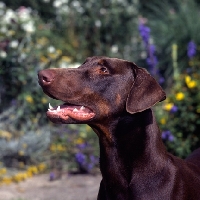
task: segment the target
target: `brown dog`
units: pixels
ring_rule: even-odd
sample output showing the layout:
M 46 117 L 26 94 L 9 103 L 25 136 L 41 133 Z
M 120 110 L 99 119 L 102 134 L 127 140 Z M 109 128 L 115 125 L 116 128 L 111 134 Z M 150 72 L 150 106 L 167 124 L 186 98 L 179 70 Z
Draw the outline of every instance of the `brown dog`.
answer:
M 64 101 L 64 104 L 54 108 L 50 107 L 47 113 L 48 118 L 53 122 L 58 123 L 85 123 L 92 127 L 98 136 L 100 145 L 100 167 L 103 178 L 101 182 L 98 196 L 98 200 L 132 200 L 136 199 L 141 200 L 196 200 L 200 199 L 200 149 L 196 150 L 190 157 L 184 161 L 166 152 L 165 147 L 161 139 L 160 131 L 157 125 L 153 114 L 151 108 L 156 103 L 165 99 L 165 93 L 151 75 L 145 70 L 136 66 L 135 64 L 127 61 L 115 58 L 99 57 L 90 57 L 78 69 L 50 69 L 39 71 L 39 82 L 44 92 L 51 97 L 57 99 Z

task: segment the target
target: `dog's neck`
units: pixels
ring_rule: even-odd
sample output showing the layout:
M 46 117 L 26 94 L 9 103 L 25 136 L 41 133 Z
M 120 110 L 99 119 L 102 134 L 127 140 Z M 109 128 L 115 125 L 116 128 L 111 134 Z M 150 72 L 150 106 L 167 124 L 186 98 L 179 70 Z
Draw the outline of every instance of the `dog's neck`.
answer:
M 102 124 L 96 125 L 92 127 L 99 137 L 100 147 L 100 168 L 104 179 L 113 180 L 111 181 L 123 180 L 129 184 L 133 180 L 130 180 L 133 175 L 138 173 L 142 170 L 144 175 L 146 170 L 153 170 L 159 168 L 163 168 L 163 166 L 157 166 L 160 165 L 166 165 L 162 161 L 166 155 L 166 151 L 164 145 L 161 140 L 160 131 L 157 125 L 151 109 L 149 109 L 139 113 L 137 113 L 132 115 L 126 112 L 123 116 L 113 121 L 106 125 Z M 118 177 L 121 176 L 121 179 Z

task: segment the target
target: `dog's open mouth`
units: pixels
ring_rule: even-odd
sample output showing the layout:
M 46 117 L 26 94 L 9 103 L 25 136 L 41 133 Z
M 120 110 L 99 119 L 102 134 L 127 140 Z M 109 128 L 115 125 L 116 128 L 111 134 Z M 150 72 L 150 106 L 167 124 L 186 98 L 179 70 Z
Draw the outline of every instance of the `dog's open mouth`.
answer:
M 73 105 L 65 103 L 62 105 L 54 107 L 51 106 L 49 102 L 49 108 L 47 112 L 47 117 L 51 119 L 51 120 L 55 122 L 55 121 L 60 122 L 62 123 L 66 121 L 66 123 L 68 119 L 71 118 L 78 121 L 86 121 L 92 119 L 95 115 L 95 114 L 90 108 L 83 106 L 77 105 Z

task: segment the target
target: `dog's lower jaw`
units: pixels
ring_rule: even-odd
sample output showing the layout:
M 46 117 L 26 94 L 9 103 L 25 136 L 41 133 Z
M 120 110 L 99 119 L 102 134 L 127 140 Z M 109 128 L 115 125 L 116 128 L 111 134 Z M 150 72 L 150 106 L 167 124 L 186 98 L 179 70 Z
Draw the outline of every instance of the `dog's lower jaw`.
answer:
M 161 139 L 158 127 L 154 122 L 155 120 L 150 109 L 143 112 L 132 115 L 126 114 L 128 115 L 113 122 L 117 128 L 104 129 L 104 126 L 94 128 L 99 137 L 100 149 L 100 167 L 103 178 L 99 193 L 99 200 L 107 200 L 100 197 L 103 196 L 107 196 L 107 199 L 124 200 L 133 199 L 137 195 L 141 196 L 143 188 L 137 186 L 141 184 L 143 186 L 155 188 L 156 184 L 159 186 L 159 182 L 163 181 L 163 176 L 169 176 L 169 174 L 161 174 L 161 172 L 167 165 L 164 158 L 166 155 L 166 151 Z M 149 172 L 153 178 L 158 172 L 160 177 L 157 178 L 157 183 L 153 183 L 152 186 L 146 185 L 149 180 Z M 138 184 L 138 178 L 139 176 L 142 183 Z M 141 119 L 149 119 L 145 122 L 139 120 Z M 156 132 L 151 132 L 151 130 L 156 130 Z M 144 123 L 146 124 L 145 128 L 144 128 Z M 120 127 L 126 127 L 124 129 Z M 138 176 L 136 179 L 133 178 Z

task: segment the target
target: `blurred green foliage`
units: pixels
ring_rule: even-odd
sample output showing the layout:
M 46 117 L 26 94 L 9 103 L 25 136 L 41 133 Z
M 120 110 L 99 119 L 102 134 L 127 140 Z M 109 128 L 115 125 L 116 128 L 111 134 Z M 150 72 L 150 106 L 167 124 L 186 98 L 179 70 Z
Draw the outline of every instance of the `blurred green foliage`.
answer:
M 200 15 L 199 12 L 199 1 L 191 0 L 193 1 L 187 0 L 182 1 L 180 0 L 170 1 L 153 1 L 153 3 L 147 4 L 143 4 L 143 11 L 141 8 L 141 11 L 148 21 L 147 23 L 151 28 L 152 39 L 157 47 L 157 56 L 159 60 L 158 69 L 164 74 L 166 78 L 166 82 L 167 86 L 173 81 L 170 77 L 173 73 L 172 61 L 171 56 L 171 47 L 175 42 L 178 47 L 178 53 L 179 71 L 182 72 L 188 67 L 187 46 L 188 42 L 192 40 L 196 43 L 200 45 L 200 38 L 198 33 L 200 28 L 200 23 L 198 19 Z
M 105 1 L 99 1 L 91 0 L 87 1 L 83 0 L 48 0 L 44 1 L 38 0 L 33 1 L 29 0 L 25 1 L 25 0 L 16 1 L 6 0 L 5 3 L 9 6 L 16 8 L 22 5 L 30 7 L 35 10 L 37 10 L 42 19 L 46 22 L 51 24 L 51 28 L 53 32 L 57 37 L 56 41 L 63 40 L 59 47 L 75 61 L 83 61 L 86 57 L 94 55 L 104 55 L 125 58 L 129 60 L 136 60 L 138 52 L 136 47 L 138 34 L 137 32 L 138 0 L 133 0 L 115 1 L 111 0 Z

